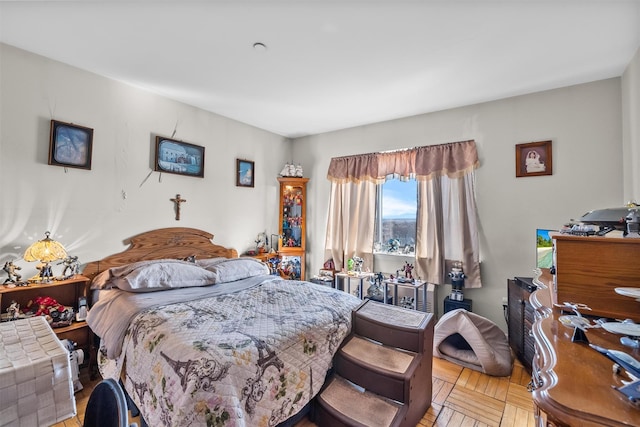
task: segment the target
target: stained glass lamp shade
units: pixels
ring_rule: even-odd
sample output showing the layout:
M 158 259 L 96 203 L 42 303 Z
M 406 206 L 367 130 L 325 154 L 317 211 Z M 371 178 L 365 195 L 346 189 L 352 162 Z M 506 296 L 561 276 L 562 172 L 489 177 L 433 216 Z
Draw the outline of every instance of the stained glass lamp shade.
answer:
M 62 244 L 50 238 L 50 232 L 45 232 L 45 239 L 37 241 L 27 248 L 23 257 L 25 261 L 32 262 L 39 261 L 43 263 L 42 267 L 40 269 L 40 274 L 41 282 L 49 282 L 52 276 L 49 263 L 58 260 L 66 258 L 67 254 L 65 249 Z

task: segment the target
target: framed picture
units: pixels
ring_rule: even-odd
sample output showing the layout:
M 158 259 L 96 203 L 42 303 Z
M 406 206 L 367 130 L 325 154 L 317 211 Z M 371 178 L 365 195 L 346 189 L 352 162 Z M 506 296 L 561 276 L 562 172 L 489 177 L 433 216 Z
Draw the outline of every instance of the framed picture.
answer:
M 550 269 L 553 265 L 553 239 L 549 233 L 558 231 L 557 230 L 541 229 L 536 229 L 536 264 L 537 268 L 543 268 Z
M 254 187 L 254 163 L 253 161 L 237 159 L 236 164 L 236 185 L 242 187 Z
M 156 171 L 203 178 L 204 172 L 205 148 L 200 146 L 159 136 L 156 136 L 156 145 L 155 168 Z
M 93 129 L 69 123 L 51 120 L 50 133 L 50 144 L 48 164 L 66 167 L 71 167 L 91 170 Z
M 552 141 L 544 141 L 520 144 L 516 144 L 516 158 L 515 162 L 516 168 L 516 177 L 522 177 L 548 175 L 552 175 Z

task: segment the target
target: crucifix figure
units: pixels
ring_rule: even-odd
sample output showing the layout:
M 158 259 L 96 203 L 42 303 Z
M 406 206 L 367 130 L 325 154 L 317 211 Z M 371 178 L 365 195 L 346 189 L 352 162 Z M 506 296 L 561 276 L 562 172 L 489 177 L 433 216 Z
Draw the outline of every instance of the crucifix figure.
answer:
M 180 220 L 180 207 L 181 203 L 186 202 L 187 200 L 181 198 L 180 194 L 177 194 L 175 198 L 169 199 L 175 203 L 176 216 L 175 218 L 176 220 Z

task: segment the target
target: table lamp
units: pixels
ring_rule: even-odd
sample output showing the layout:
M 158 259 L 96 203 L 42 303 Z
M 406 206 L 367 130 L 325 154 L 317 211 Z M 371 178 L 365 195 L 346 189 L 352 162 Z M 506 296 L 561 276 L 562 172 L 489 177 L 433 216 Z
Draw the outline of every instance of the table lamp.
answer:
M 45 232 L 45 239 L 37 241 L 27 248 L 23 257 L 25 261 L 32 262 L 39 261 L 43 264 L 40 269 L 40 275 L 39 283 L 47 283 L 51 282 L 52 274 L 51 267 L 49 263 L 58 260 L 66 258 L 67 254 L 65 248 L 58 242 L 50 238 L 50 232 Z

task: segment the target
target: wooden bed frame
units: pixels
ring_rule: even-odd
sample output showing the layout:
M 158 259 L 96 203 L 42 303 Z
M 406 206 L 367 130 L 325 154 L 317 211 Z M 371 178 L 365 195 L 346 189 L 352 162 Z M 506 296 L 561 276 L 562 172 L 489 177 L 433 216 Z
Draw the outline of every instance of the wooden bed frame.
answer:
M 200 259 L 219 257 L 238 258 L 238 252 L 234 249 L 217 245 L 212 242 L 213 235 L 205 231 L 193 228 L 173 227 L 153 230 L 139 234 L 123 242 L 131 244 L 128 248 L 119 253 L 114 254 L 97 261 L 87 263 L 81 274 L 91 279 L 101 272 L 110 268 L 144 260 L 150 260 L 167 258 L 174 259 L 182 259 L 193 256 Z

